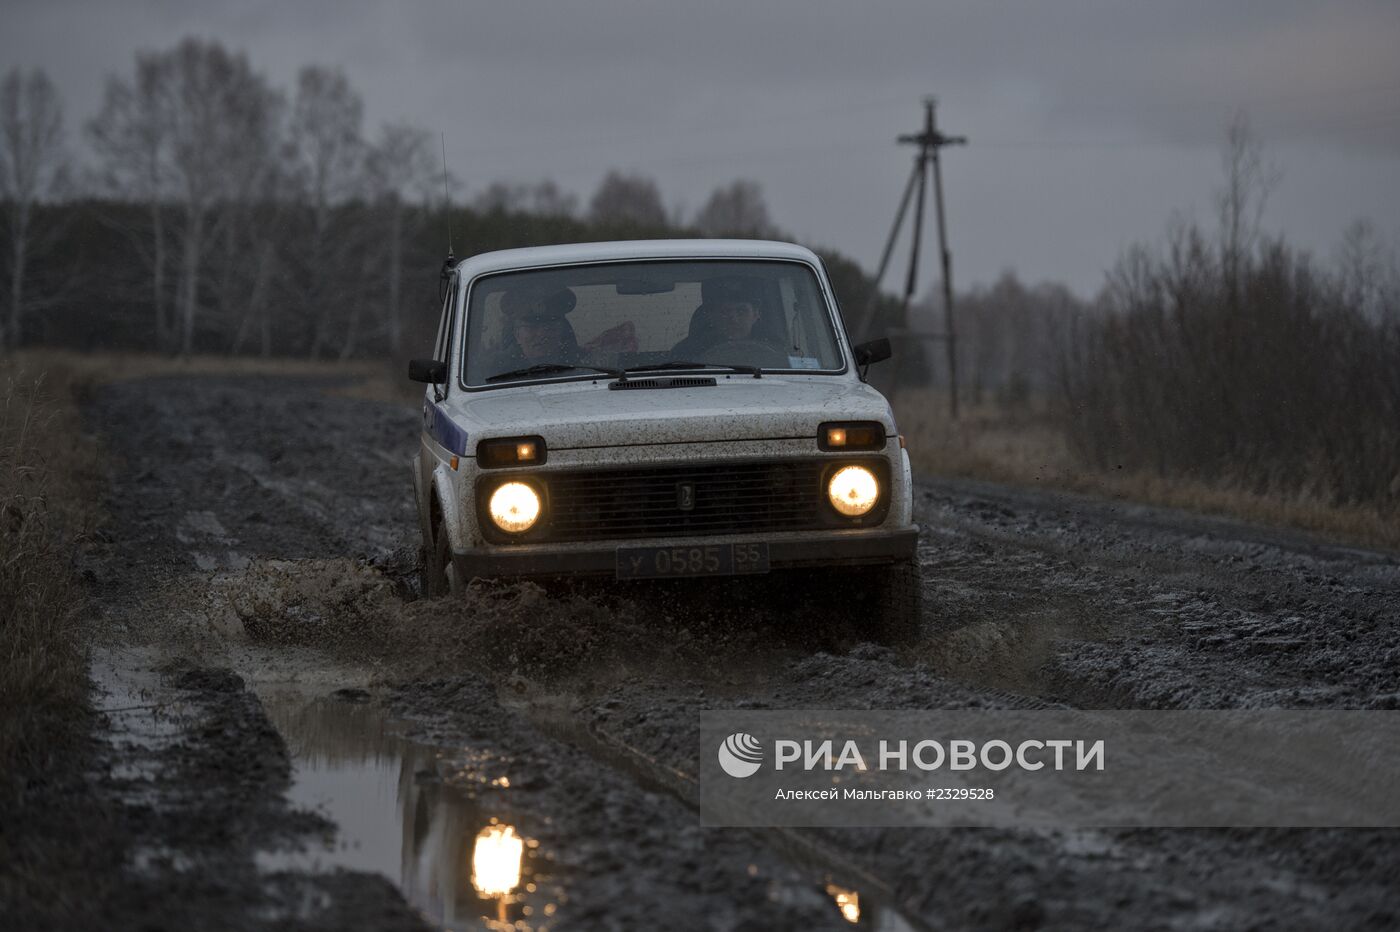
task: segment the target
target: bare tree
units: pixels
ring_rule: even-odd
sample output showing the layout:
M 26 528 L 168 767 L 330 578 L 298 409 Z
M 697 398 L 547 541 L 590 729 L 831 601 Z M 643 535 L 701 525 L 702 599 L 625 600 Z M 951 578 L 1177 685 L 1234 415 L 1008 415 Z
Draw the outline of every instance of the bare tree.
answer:
M 362 135 L 363 101 L 351 87 L 342 71 L 317 66 L 302 68 L 299 74 L 291 129 L 293 145 L 315 215 L 317 230 L 324 228 L 331 205 L 358 193 L 361 182 L 365 147 Z
M 222 244 L 218 252 L 217 305 L 228 333 L 232 333 L 231 351 L 238 352 L 255 322 L 259 327 L 263 357 L 271 352 L 269 300 L 279 238 L 290 196 L 287 172 L 281 162 L 284 151 L 285 101 L 280 93 L 256 84 L 242 98 L 232 101 L 231 115 L 241 130 L 227 154 L 227 187 L 211 236 Z
M 392 123 L 382 127 L 378 142 L 369 154 L 368 177 L 377 210 L 383 218 L 387 240 L 388 301 L 385 310 L 385 323 L 391 351 L 397 357 L 402 345 L 402 280 L 405 224 L 408 211 L 406 205 L 415 202 L 428 203 L 435 174 L 431 134 L 404 123 Z
M 1394 252 L 1388 251 L 1371 220 L 1362 218 L 1353 221 L 1346 229 L 1335 257 L 1337 284 L 1343 305 L 1353 309 L 1369 320 L 1378 322 L 1397 310 L 1396 304 L 1400 302 L 1400 274 Z
M 694 225 L 707 236 L 767 237 L 772 235 L 773 229 L 760 185 L 754 181 L 739 179 L 715 190 L 695 217 Z
M 162 85 L 168 68 L 162 55 L 146 53 L 137 55 L 134 76 L 129 80 L 109 76 L 100 113 L 88 124 L 88 134 L 101 165 L 100 178 L 109 193 L 121 199 L 134 198 L 146 206 L 150 221 L 146 231 L 120 227 L 132 242 L 150 270 L 150 294 L 154 316 L 154 336 L 157 347 L 169 348 L 173 326 L 168 314 L 166 200 L 172 196 L 170 157 L 171 128 L 161 109 Z
M 18 345 L 23 339 L 23 320 L 26 307 L 26 275 L 30 261 L 42 250 L 43 243 L 35 237 L 34 208 L 42 198 L 53 195 L 65 169 L 61 105 L 57 92 L 45 73 L 37 69 L 25 74 L 15 67 L 0 83 L 0 199 L 4 200 L 10 245 L 9 254 L 10 289 L 7 322 L 0 329 L 0 350 L 8 343 Z
M 231 54 L 220 45 L 187 38 L 168 56 L 164 111 L 171 130 L 172 168 L 183 217 L 179 306 L 181 353 L 192 353 L 199 307 L 202 264 L 210 212 L 221 199 L 236 194 L 229 165 L 238 162 L 246 144 L 247 112 L 257 108 L 251 101 L 267 96 L 263 79 L 252 72 L 245 56 Z
M 603 223 L 628 223 L 640 226 L 660 227 L 665 225 L 667 216 L 655 180 L 639 175 L 625 175 L 612 170 L 604 179 L 591 199 L 589 213 L 591 221 Z
M 1280 180 L 1279 168 L 1264 159 L 1262 144 L 1254 132 L 1246 113 L 1240 110 L 1227 125 L 1226 141 L 1222 154 L 1222 165 L 1225 177 L 1223 186 L 1214 193 L 1220 226 L 1221 258 L 1229 301 L 1237 308 L 1240 298 L 1239 288 L 1242 267 L 1259 242 L 1262 215 L 1269 196 Z
M 250 256 L 251 268 L 239 318 L 230 346 L 230 353 L 239 354 L 256 327 L 259 340 L 259 354 L 265 358 L 272 354 L 272 293 L 279 266 L 278 255 L 288 235 L 285 230 L 286 221 L 294 208 L 294 190 L 288 174 L 278 165 L 261 178 L 261 188 L 254 192 L 255 203 L 252 208 L 255 218 L 248 226 L 245 247 Z
M 180 351 L 192 353 L 201 304 L 202 276 L 212 217 L 217 207 L 237 199 L 248 184 L 249 153 L 266 149 L 267 106 L 275 97 L 261 76 L 252 71 L 245 56 L 231 53 L 218 43 L 187 39 L 168 52 L 138 55 L 135 78 L 129 83 L 115 78 L 109 81 L 103 109 L 90 128 L 110 178 L 135 179 L 153 207 L 154 279 L 159 337 L 165 326 L 160 309 L 163 300 L 164 248 L 162 205 L 167 197 L 178 207 L 179 267 L 176 302 Z
M 302 282 L 306 305 L 312 312 L 315 320 L 309 354 L 315 359 L 332 346 L 335 317 L 340 314 L 346 315 L 339 353 L 344 357 L 354 351 L 364 299 L 354 284 L 350 259 L 354 242 L 351 230 L 341 224 L 332 234 L 331 209 L 364 190 L 366 147 L 362 136 L 363 102 L 341 71 L 316 66 L 301 69 L 293 108 L 291 134 L 300 184 L 312 216 L 307 268 Z

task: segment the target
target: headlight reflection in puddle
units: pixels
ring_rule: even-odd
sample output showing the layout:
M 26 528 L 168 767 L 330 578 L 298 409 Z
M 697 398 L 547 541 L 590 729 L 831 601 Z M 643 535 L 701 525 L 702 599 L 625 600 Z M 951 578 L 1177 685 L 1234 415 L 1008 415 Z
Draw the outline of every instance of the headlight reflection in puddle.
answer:
M 473 850 L 471 883 L 482 897 L 504 897 L 510 894 L 520 885 L 524 842 L 511 825 L 495 824 L 482 829 L 476 836 Z
M 850 923 L 855 924 L 860 922 L 861 915 L 859 897 L 856 891 L 843 888 L 829 882 L 826 886 L 827 895 L 831 896 L 844 919 Z

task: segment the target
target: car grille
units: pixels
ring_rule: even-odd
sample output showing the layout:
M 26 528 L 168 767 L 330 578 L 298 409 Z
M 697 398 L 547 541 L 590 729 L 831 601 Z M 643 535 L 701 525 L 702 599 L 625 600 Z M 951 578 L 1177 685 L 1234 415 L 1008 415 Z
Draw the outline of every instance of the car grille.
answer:
M 559 541 L 576 541 L 634 537 L 664 537 L 803 530 L 825 526 L 821 506 L 821 478 L 826 462 L 816 460 L 791 462 L 763 462 L 614 469 L 552 473 L 548 476 L 550 520 L 544 538 Z M 683 485 L 694 489 L 687 508 Z

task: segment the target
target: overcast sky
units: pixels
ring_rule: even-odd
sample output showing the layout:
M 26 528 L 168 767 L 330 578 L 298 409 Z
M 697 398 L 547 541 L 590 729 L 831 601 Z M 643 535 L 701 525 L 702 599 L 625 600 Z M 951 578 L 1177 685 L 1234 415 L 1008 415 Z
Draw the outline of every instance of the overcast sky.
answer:
M 1123 245 L 1158 239 L 1174 210 L 1208 224 L 1224 127 L 1234 109 L 1244 107 L 1282 173 L 1265 225 L 1326 257 L 1351 219 L 1368 216 L 1391 242 L 1400 242 L 1400 0 L 1304 2 L 1070 0 L 1013 2 L 860 2 L 720 0 L 682 4 L 613 0 L 581 2 L 261 2 L 0 0 L 0 67 L 43 65 L 66 97 L 70 142 L 82 146 L 81 124 L 95 111 L 106 74 L 130 72 L 134 51 L 168 47 L 187 35 L 218 39 L 243 52 L 277 84 L 290 89 L 299 66 L 314 63 L 343 68 L 366 101 L 369 124 L 403 119 L 446 132 L 451 167 L 470 195 L 495 180 L 532 181 L 550 177 L 585 201 L 608 168 L 652 174 L 670 205 L 694 211 L 714 187 L 741 176 L 761 183 L 775 221 L 806 243 L 835 247 L 873 269 L 909 170 L 911 153 L 893 138 L 918 127 L 921 97 L 936 93 L 943 131 L 970 136 L 969 146 L 947 151 L 943 165 L 957 285 L 991 282 L 1006 267 L 1028 280 L 1056 279 L 1091 294 Z

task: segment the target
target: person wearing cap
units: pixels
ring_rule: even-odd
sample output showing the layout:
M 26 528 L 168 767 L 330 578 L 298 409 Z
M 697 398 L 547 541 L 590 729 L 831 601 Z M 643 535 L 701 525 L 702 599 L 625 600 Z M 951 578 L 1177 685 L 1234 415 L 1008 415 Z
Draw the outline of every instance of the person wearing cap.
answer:
M 582 355 L 573 330 L 565 316 L 575 308 L 576 298 L 571 290 L 564 288 L 550 292 L 515 290 L 504 295 L 501 302 L 506 324 L 506 340 L 503 364 L 573 363 L 579 361 Z
M 671 349 L 677 359 L 700 355 L 710 348 L 721 344 L 755 340 L 754 328 L 760 317 L 756 304 L 741 281 L 733 279 L 713 279 L 702 284 L 702 303 L 693 314 L 687 337 Z
M 715 306 L 715 324 L 721 342 L 732 342 L 752 339 L 753 328 L 758 319 L 758 311 L 751 302 L 740 300 L 725 300 Z

